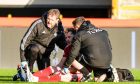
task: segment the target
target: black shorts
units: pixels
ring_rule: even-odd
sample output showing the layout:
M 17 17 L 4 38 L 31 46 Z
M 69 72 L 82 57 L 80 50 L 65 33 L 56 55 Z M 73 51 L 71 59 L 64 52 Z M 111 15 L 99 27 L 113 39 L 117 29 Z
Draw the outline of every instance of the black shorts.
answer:
M 108 69 L 96 68 L 91 68 L 93 69 L 94 77 L 99 77 L 104 74 L 107 74 L 108 70 Z
M 79 62 L 85 67 L 87 68 L 89 72 L 92 72 L 93 70 L 94 76 L 95 77 L 99 77 L 104 74 L 107 74 L 109 69 L 110 68 L 98 68 L 90 66 L 86 63 L 85 62 L 83 59 L 83 58 L 79 61 L 77 62 Z M 77 60 L 80 58 L 76 59 Z
M 92 72 L 92 69 L 89 65 L 85 63 L 83 59 L 79 60 L 81 61 L 77 61 L 81 64 L 85 67 L 86 67 L 86 70 L 87 68 L 89 72 Z M 76 59 L 78 58 L 75 59 L 78 60 L 80 58 Z

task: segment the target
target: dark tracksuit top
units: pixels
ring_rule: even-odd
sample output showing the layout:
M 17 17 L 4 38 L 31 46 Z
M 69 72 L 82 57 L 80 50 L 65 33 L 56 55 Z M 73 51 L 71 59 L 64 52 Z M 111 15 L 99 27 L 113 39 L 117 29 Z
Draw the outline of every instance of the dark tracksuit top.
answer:
M 54 48 L 55 44 L 56 43 L 60 48 L 64 50 L 65 47 L 67 43 L 66 42 L 64 33 L 62 24 L 61 22 L 52 29 L 49 29 L 46 25 L 46 21 L 45 23 L 47 15 L 46 12 L 41 18 L 35 21 L 34 21 L 25 34 L 22 40 L 21 39 L 20 50 L 20 55 L 21 61 L 26 61 L 26 59 L 24 55 L 25 55 L 25 51 L 27 47 L 31 44 L 37 43 L 45 47 L 47 48 L 45 49 L 49 49 L 53 50 L 50 48 Z
M 108 33 L 104 30 L 97 28 L 96 28 L 91 24 L 90 23 L 90 22 L 85 21 L 81 26 L 77 32 L 77 33 L 74 38 L 72 45 L 72 48 L 68 57 L 65 63 L 64 64 L 65 67 L 69 67 L 77 56 L 78 56 L 79 52 L 82 54 L 86 64 L 87 64 L 91 67 L 102 68 L 109 68 L 111 63 L 112 59 L 111 45 L 108 37 Z

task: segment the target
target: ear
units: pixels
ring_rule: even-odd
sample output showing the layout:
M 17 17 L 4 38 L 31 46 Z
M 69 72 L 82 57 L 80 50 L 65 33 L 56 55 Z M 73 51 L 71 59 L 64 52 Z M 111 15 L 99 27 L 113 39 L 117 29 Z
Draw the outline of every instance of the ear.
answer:
M 56 22 L 57 24 L 60 20 L 61 19 L 57 18 Z

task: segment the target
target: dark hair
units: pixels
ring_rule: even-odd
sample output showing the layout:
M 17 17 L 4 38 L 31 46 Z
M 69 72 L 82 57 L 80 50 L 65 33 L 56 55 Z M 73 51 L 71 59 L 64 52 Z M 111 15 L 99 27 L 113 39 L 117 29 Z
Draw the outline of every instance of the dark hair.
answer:
M 68 28 L 67 27 L 66 32 L 71 32 L 74 36 L 76 34 L 76 30 L 73 28 Z
M 72 22 L 73 26 L 76 26 L 76 24 L 82 24 L 85 20 L 86 19 L 82 16 L 78 17 Z

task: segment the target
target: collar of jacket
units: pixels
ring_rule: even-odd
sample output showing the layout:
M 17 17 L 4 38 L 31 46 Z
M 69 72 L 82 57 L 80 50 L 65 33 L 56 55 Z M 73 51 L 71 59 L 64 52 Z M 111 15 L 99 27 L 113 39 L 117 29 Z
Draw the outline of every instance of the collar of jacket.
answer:
M 91 24 L 90 21 L 84 21 L 80 27 L 77 32 L 84 30 L 88 31 L 92 31 L 92 33 L 96 33 L 104 30 L 99 28 L 98 28 Z
M 45 12 L 41 17 L 41 19 L 44 25 L 48 28 L 46 22 L 47 16 L 47 12 Z
M 93 25 L 92 25 L 90 21 L 84 21 L 81 25 L 77 32 L 84 30 L 89 30 L 93 28 L 97 28 Z

